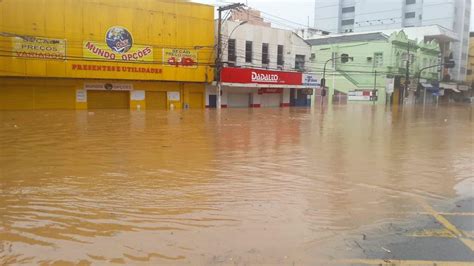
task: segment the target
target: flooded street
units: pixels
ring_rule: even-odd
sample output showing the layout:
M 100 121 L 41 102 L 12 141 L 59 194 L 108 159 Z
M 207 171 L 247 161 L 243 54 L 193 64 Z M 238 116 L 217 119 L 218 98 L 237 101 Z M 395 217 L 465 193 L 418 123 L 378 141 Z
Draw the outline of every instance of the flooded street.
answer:
M 336 248 L 344 245 L 344 237 L 364 230 L 403 221 L 421 209 L 415 200 L 445 202 L 473 194 L 474 126 L 472 109 L 467 106 L 447 106 L 423 110 L 409 107 L 401 112 L 391 112 L 380 106 L 348 105 L 319 109 L 223 109 L 220 114 L 215 110 L 136 112 L 127 110 L 67 111 L 0 111 L 0 264 L 76 263 L 91 264 L 117 263 L 136 264 L 312 264 L 316 261 L 346 257 L 350 251 Z

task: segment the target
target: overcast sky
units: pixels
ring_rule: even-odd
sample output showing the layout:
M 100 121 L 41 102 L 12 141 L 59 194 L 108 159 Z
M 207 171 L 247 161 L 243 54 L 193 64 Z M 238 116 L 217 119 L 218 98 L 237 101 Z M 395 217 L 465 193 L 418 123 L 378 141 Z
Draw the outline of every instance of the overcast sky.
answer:
M 283 18 L 302 25 L 307 25 L 309 20 L 310 26 L 313 26 L 314 12 L 314 0 L 246 0 L 235 1 L 221 0 L 192 0 L 195 2 L 217 5 L 223 5 L 238 2 L 245 3 L 249 6 L 275 16 Z M 281 24 L 290 24 L 291 27 L 296 28 L 300 25 L 287 22 L 276 18 L 271 21 L 276 26 L 286 26 L 276 24 L 277 22 Z M 474 16 L 471 16 L 471 31 L 473 28 L 474 20 Z M 264 16 L 269 17 L 266 13 Z M 474 11 L 474 5 L 472 5 Z M 332 2 L 331 0 L 327 2 Z

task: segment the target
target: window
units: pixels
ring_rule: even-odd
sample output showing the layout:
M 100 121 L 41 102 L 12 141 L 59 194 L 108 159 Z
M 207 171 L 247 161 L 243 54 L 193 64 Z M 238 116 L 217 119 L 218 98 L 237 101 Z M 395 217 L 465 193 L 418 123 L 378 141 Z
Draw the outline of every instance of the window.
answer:
M 472 69 L 468 69 L 467 71 L 467 75 L 472 75 Z
M 342 26 L 351 25 L 355 24 L 354 23 L 354 19 L 345 19 L 347 20 L 342 20 L 341 23 Z
M 252 63 L 253 52 L 252 49 L 252 41 L 246 41 L 245 58 L 245 62 L 248 63 Z
M 409 12 L 405 13 L 405 18 L 408 18 L 406 19 L 411 18 L 415 18 L 416 17 L 416 13 L 414 12 Z
M 269 64 L 269 44 L 267 43 L 262 43 L 262 64 L 266 65 Z
M 231 62 L 236 62 L 236 40 L 234 39 L 229 39 L 228 42 L 228 61 Z
M 279 66 L 283 66 L 284 64 L 284 46 L 282 45 L 278 45 L 277 50 L 277 65 Z
M 346 7 L 342 8 L 342 13 L 348 13 L 355 12 L 355 7 L 353 6 L 351 7 Z
M 302 70 L 300 71 L 304 70 L 305 60 L 305 55 L 295 55 L 295 69 L 298 70 Z
M 416 0 L 406 0 L 406 5 L 409 5 L 417 3 L 416 2 Z
M 383 66 L 383 53 L 374 53 L 374 65 L 375 67 L 379 67 Z

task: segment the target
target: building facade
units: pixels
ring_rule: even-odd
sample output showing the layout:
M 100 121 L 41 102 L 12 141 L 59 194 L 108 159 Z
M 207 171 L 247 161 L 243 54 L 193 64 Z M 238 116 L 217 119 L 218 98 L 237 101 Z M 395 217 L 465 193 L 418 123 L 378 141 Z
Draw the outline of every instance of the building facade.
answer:
M 410 80 L 410 88 L 408 92 L 414 99 L 417 91 L 418 76 L 422 68 L 439 64 L 439 46 L 435 41 L 427 42 L 418 42 L 414 40 L 409 40 L 404 32 L 400 31 L 389 36 L 380 32 L 370 33 L 355 33 L 336 36 L 327 36 L 306 41 L 312 45 L 312 51 L 316 56 L 311 64 L 312 68 L 320 75 L 323 71 L 326 63 L 326 83 L 329 99 L 336 93 L 346 94 L 349 101 L 376 101 L 380 104 L 390 103 L 395 104 L 401 103 L 407 71 L 407 60 L 409 60 L 408 73 Z M 429 87 L 430 93 L 436 92 L 433 88 L 439 80 L 439 69 L 435 67 L 422 71 L 420 77 L 420 85 Z M 346 62 L 341 62 L 341 58 L 344 54 L 353 59 Z
M 315 0 L 315 27 L 324 30 L 337 33 L 352 32 L 364 32 L 427 26 L 436 25 L 455 33 L 455 40 L 450 42 L 450 48 L 452 52 L 452 56 L 456 63 L 456 67 L 450 71 L 452 80 L 463 81 L 466 74 L 467 58 L 469 43 L 469 31 L 471 11 L 471 0 L 402 0 L 390 1 L 368 0 L 354 1 L 356 0 L 339 0 L 332 4 L 328 4 L 328 2 L 323 0 Z
M 176 1 L 141 0 L 129 2 L 105 0 L 91 1 L 84 0 L 72 1 L 63 0 L 53 1 L 27 1 L 5 0 L 0 2 L 0 54 L 0 109 L 81 109 L 120 108 L 141 109 L 204 108 L 205 83 L 213 81 L 214 10 L 212 6 Z
M 309 106 L 312 92 L 318 82 L 317 77 L 307 72 L 307 65 L 311 57 L 311 50 L 309 45 L 301 38 L 290 30 L 274 28 L 264 24 L 235 20 L 237 21 L 228 20 L 222 24 L 223 51 L 222 55 L 223 67 L 221 76 L 222 88 L 221 103 L 222 107 L 275 107 L 298 106 Z M 216 107 L 217 99 L 216 84 L 208 86 L 206 93 L 206 105 L 211 108 Z
M 466 79 L 466 83 L 471 85 L 471 87 L 474 87 L 474 72 L 473 74 L 474 68 L 474 32 L 471 32 L 470 35 L 470 43 L 468 56 L 469 60 L 468 65 L 467 75 Z

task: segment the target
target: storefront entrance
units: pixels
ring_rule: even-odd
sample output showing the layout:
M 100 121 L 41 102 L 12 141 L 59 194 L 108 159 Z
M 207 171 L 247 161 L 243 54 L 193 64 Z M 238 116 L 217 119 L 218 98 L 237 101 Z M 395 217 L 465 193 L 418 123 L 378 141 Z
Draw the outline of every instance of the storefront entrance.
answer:
M 246 108 L 250 106 L 250 94 L 246 93 L 229 93 L 227 97 L 228 105 L 228 107 L 237 107 Z
M 128 109 L 130 105 L 130 98 L 129 91 L 116 91 L 94 90 L 88 90 L 87 95 L 88 109 Z
M 189 108 L 194 109 L 202 109 L 203 107 L 203 102 L 204 98 L 203 93 L 199 92 L 191 92 L 189 95 Z
M 162 91 L 147 91 L 146 94 L 146 108 L 149 109 L 159 110 L 163 110 L 167 109 L 167 96 L 166 92 Z
M 270 93 L 266 94 L 262 94 L 261 97 L 261 107 L 280 107 L 281 99 L 281 94 L 279 93 Z

